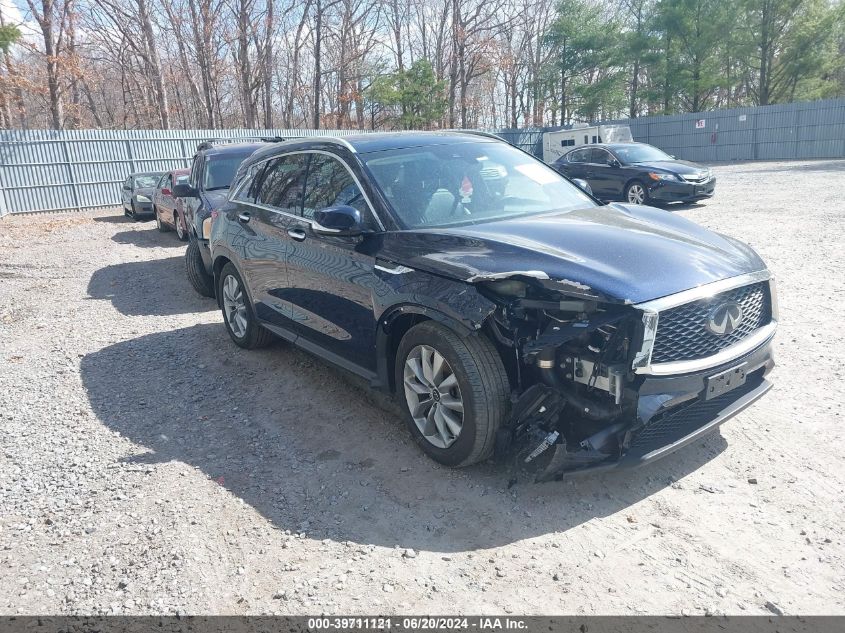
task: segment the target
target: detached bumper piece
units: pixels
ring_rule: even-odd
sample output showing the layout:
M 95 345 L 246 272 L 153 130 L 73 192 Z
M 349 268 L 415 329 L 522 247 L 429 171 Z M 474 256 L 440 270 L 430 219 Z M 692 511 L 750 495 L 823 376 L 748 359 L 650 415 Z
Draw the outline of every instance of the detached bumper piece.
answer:
M 639 467 L 664 457 L 714 431 L 722 424 L 742 411 L 764 395 L 773 385 L 758 374 L 750 379 L 742 386 L 709 400 L 697 399 L 656 417 L 640 428 L 628 431 L 624 436 L 620 453 L 612 455 L 582 445 L 579 450 L 568 451 L 565 442 L 553 446 L 555 452 L 536 476 L 538 482 L 559 479 L 567 475 Z
M 640 466 L 665 456 L 681 448 L 714 430 L 727 420 L 739 413 L 765 394 L 773 385 L 765 379 L 758 378 L 711 400 L 699 400 L 674 412 L 669 412 L 652 421 L 633 435 L 627 451 L 615 467 L 619 468 Z

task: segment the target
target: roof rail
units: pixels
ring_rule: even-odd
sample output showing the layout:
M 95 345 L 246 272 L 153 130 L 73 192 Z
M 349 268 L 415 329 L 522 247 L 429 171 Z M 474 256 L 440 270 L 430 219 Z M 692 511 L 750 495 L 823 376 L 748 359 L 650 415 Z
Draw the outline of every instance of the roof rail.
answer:
M 247 141 L 258 141 L 270 143 L 281 142 L 301 137 L 292 136 L 288 137 L 276 136 L 269 137 L 257 136 L 247 136 L 243 137 L 225 137 L 208 139 L 199 143 L 197 147 L 197 151 L 213 148 L 217 145 L 221 145 L 234 144 Z
M 355 147 L 345 139 L 341 137 L 333 136 L 315 136 L 306 138 L 311 138 L 317 141 L 325 141 L 343 146 L 347 149 L 352 153 L 357 153 Z

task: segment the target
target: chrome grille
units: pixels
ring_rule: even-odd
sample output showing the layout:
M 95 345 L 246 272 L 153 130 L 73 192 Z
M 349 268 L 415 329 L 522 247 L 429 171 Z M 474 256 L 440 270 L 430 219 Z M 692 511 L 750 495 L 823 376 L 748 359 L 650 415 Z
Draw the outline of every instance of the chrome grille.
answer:
M 711 297 L 686 304 L 660 312 L 655 340 L 651 358 L 651 363 L 661 363 L 701 359 L 712 355 L 736 343 L 771 321 L 771 301 L 768 282 L 760 282 L 720 293 Z M 742 309 L 743 316 L 740 325 L 728 335 L 720 336 L 712 333 L 705 327 L 711 311 L 724 302 L 736 302 Z

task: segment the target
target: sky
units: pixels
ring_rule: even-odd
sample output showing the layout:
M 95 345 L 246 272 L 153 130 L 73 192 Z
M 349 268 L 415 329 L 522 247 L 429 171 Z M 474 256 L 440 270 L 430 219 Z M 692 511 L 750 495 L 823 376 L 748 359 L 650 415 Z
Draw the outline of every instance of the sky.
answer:
M 17 0 L 0 0 L 0 7 L 7 24 L 14 24 L 19 25 L 23 20 L 23 11 L 19 8 Z M 23 3 L 19 3 L 23 6 Z

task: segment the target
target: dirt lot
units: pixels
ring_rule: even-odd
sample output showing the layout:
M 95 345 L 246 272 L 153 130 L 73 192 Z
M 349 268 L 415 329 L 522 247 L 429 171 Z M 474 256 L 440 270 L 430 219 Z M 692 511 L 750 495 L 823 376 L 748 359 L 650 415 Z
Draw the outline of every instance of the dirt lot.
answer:
M 782 327 L 777 338 L 775 388 L 767 397 L 705 440 L 643 470 L 536 485 L 522 481 L 507 490 L 507 471 L 492 464 L 452 473 L 423 458 L 388 403 L 357 380 L 281 343 L 261 352 L 244 352 L 229 342 L 213 302 L 196 296 L 183 276 L 183 244 L 148 223 L 129 222 L 114 211 L 0 219 L 0 612 L 5 613 L 526 613 L 845 613 L 845 434 L 843 430 L 845 311 L 845 161 L 720 165 L 715 200 L 676 212 L 751 243 L 767 260 L 779 280 Z

